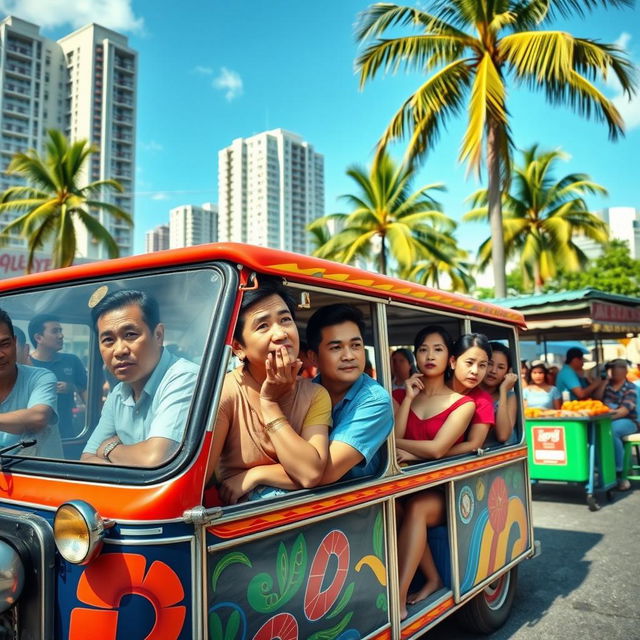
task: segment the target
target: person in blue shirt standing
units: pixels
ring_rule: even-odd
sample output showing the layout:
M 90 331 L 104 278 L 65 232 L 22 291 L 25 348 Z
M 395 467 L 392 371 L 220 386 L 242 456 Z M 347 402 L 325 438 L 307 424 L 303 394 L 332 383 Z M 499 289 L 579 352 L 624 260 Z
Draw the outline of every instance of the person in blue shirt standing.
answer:
M 57 425 L 56 380 L 53 373 L 17 363 L 17 353 L 16 340 L 12 321 L 4 310 L 0 310 L 0 448 L 16 445 L 12 453 L 52 458 L 63 458 L 63 452 Z M 30 440 L 35 442 L 26 448 L 19 444 Z
M 363 316 L 357 308 L 344 304 L 333 304 L 317 310 L 309 320 L 306 333 L 308 345 L 319 374 L 315 380 L 326 388 L 331 398 L 333 426 L 329 434 L 329 458 L 320 484 L 327 484 L 340 480 L 375 474 L 381 471 L 383 461 L 381 447 L 393 427 L 393 412 L 390 396 L 380 384 L 364 373 L 366 361 L 366 354 L 363 336 L 365 328 Z
M 588 381 L 584 374 L 583 368 L 584 362 L 584 354 L 582 350 L 573 346 L 567 351 L 565 364 L 558 374 L 555 385 L 561 394 L 565 391 L 569 392 L 571 400 L 582 400 L 590 398 L 595 390 L 600 386 L 600 380 Z
M 75 354 L 61 352 L 64 344 L 64 337 L 59 318 L 52 314 L 38 314 L 31 319 L 28 326 L 29 337 L 34 348 L 31 354 L 31 365 L 47 369 L 55 375 L 58 381 L 56 387 L 58 399 L 59 430 L 63 438 L 70 438 L 78 434 L 73 426 L 73 410 L 76 406 L 75 398 L 78 393 L 86 403 L 87 373 L 79 358 Z
M 99 349 L 106 368 L 119 382 L 107 397 L 99 422 L 84 449 L 81 460 L 96 463 L 146 467 L 158 466 L 173 454 L 181 442 L 199 368 L 194 363 L 176 356 L 163 347 L 164 327 L 160 320 L 158 302 L 145 292 L 134 290 L 121 290 L 108 295 L 93 308 L 92 315 L 98 338 Z

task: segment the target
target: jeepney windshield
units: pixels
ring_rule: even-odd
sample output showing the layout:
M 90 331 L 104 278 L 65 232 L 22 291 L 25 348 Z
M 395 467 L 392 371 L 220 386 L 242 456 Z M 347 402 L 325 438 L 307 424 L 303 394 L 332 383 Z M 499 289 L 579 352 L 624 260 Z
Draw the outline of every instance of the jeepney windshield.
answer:
M 223 285 L 220 272 L 206 268 L 153 275 L 115 278 L 7 295 L 0 298 L 0 307 L 12 322 L 16 338 L 14 350 L 10 340 L 3 341 L 8 318 L 0 313 L 0 391 L 0 410 L 4 417 L 0 426 L 0 453 L 4 456 L 56 459 L 136 467 L 159 467 L 176 453 L 183 441 L 213 313 Z

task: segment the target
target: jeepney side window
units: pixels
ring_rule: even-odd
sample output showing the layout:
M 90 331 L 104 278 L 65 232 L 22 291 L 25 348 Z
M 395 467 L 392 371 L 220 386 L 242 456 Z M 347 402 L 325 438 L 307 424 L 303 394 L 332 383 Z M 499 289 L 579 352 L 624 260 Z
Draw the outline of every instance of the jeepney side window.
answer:
M 352 331 L 354 324 L 350 319 L 351 331 L 343 345 L 330 345 L 337 350 L 344 347 L 345 352 L 357 352 L 358 371 L 354 372 L 352 386 L 359 382 L 373 390 L 372 395 L 384 399 L 383 408 L 374 410 L 369 421 L 363 420 L 349 431 L 352 422 L 336 420 L 329 394 L 324 387 L 321 395 L 328 399 L 329 422 L 333 413 L 333 423 L 329 430 L 329 448 L 334 441 L 344 452 L 343 444 L 354 455 L 344 459 L 346 467 L 326 468 L 322 480 L 310 487 L 313 492 L 327 488 L 337 482 L 356 483 L 383 474 L 387 466 L 387 438 L 392 428 L 392 415 L 389 396 L 382 385 L 382 359 L 389 356 L 380 350 L 374 329 L 375 304 L 369 301 L 331 291 L 308 291 L 301 285 L 290 284 L 285 288 L 298 304 L 296 310 L 297 337 L 302 345 L 306 343 L 309 320 L 317 312 L 333 305 L 347 305 L 364 321 L 364 333 L 360 336 L 359 331 Z M 252 507 L 269 504 L 272 499 L 285 497 L 294 492 L 298 498 L 306 492 L 293 482 L 287 488 L 270 486 L 267 482 L 255 484 L 251 472 L 254 467 L 240 469 L 234 462 L 247 457 L 240 451 L 247 438 L 241 434 L 248 432 L 263 434 L 266 430 L 253 409 L 250 414 L 258 421 L 252 423 L 231 417 L 223 408 L 226 396 L 224 390 L 214 435 L 213 455 L 209 467 L 209 483 L 204 498 L 205 505 L 223 504 L 228 507 L 250 503 Z M 323 363 L 328 360 L 321 355 L 330 348 L 322 342 L 315 352 L 304 354 L 302 375 L 305 385 L 312 381 L 323 387 Z M 262 465 L 271 466 L 275 456 L 267 432 L 260 458 Z M 238 360 L 236 369 L 228 374 L 250 386 L 244 363 Z M 370 442 L 360 443 L 358 437 L 369 438 L 368 430 L 380 431 Z M 216 443 L 216 431 L 226 433 L 225 441 Z M 301 433 L 301 425 L 295 423 L 295 418 L 289 422 L 296 432 Z M 357 431 L 355 439 L 351 440 L 342 435 L 346 430 L 351 436 Z M 344 405 L 361 400 L 349 398 Z M 344 337 L 334 336 L 337 343 Z M 251 486 L 245 491 L 245 480 Z M 237 384 L 228 386 L 237 391 Z M 305 409 L 297 412 L 304 417 Z M 359 397 L 368 396 L 364 390 Z M 327 336 L 322 328 L 323 340 Z M 302 395 L 298 389 L 296 398 Z M 325 384 L 328 374 L 325 369 Z M 369 375 L 362 375 L 362 369 Z
M 11 438 L 4 433 L 2 446 L 17 444 L 10 455 L 16 457 L 38 457 L 135 467 L 155 467 L 166 463 L 182 444 L 208 335 L 214 307 L 221 293 L 222 277 L 216 270 L 200 269 L 153 275 L 122 277 L 88 283 L 74 283 L 45 290 L 12 294 L 0 298 L 0 306 L 29 340 L 29 330 L 40 317 L 44 317 L 46 327 L 57 330 L 58 342 L 38 340 L 30 349 L 31 361 L 18 370 L 18 395 L 25 408 L 36 398 L 39 404 L 49 404 L 55 412 L 46 427 L 26 426 L 24 433 Z M 161 452 L 146 451 L 142 457 L 118 455 L 118 447 L 124 453 L 128 447 L 146 443 L 152 438 L 168 442 Z M 98 336 L 92 315 L 93 311 L 119 296 L 125 296 L 120 303 L 108 308 L 97 323 L 109 319 Z M 110 439 L 119 441 L 108 456 L 104 452 L 104 442 Z M 21 438 L 33 440 L 34 444 L 27 447 L 20 445 Z M 98 454 L 94 459 L 86 454 Z
M 516 345 L 517 337 L 513 329 L 496 323 L 472 320 L 471 325 L 471 331 L 485 335 L 489 339 L 493 355 L 482 386 L 492 397 L 494 404 L 495 419 L 494 428 L 489 432 L 483 448 L 492 448 L 519 443 L 523 434 L 521 404 L 522 389 Z

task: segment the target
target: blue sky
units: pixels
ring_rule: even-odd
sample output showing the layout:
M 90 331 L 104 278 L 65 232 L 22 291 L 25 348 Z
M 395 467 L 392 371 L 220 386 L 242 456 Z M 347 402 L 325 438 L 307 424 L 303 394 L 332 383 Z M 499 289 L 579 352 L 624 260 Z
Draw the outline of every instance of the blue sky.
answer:
M 337 198 L 354 187 L 344 171 L 351 163 L 368 164 L 376 141 L 393 113 L 419 82 L 419 75 L 380 76 L 360 92 L 353 65 L 358 49 L 352 32 L 357 15 L 370 3 L 356 0 L 305 2 L 297 0 L 185 0 L 178 2 L 163 0 L 0 0 L 0 12 L 11 13 L 42 24 L 44 34 L 55 39 L 92 20 L 123 32 L 139 54 L 135 251 L 143 252 L 145 231 L 168 220 L 169 209 L 180 204 L 217 200 L 217 151 L 235 139 L 278 126 L 300 134 L 325 156 L 326 212 L 343 210 Z M 511 88 L 509 100 L 515 143 L 521 148 L 537 142 L 544 148 L 562 147 L 572 159 L 560 168 L 565 172 L 586 172 L 609 190 L 609 197 L 591 198 L 590 206 L 639 206 L 640 99 L 623 106 L 630 126 L 625 139 L 615 143 L 608 141 L 606 127 L 577 117 L 568 107 L 549 107 L 542 96 Z M 452 121 L 416 177 L 415 186 L 443 181 L 449 190 L 441 197 L 448 215 L 459 220 L 466 209 L 465 198 L 479 185 L 456 160 L 465 122 L 462 118 Z M 599 11 L 584 18 L 554 23 L 576 35 L 625 44 L 636 64 L 640 63 L 640 8 L 619 11 Z M 489 232 L 483 224 L 462 224 L 456 233 L 462 247 L 474 251 Z M 615 86 L 604 88 L 609 97 L 617 95 Z M 402 145 L 394 149 L 400 156 Z

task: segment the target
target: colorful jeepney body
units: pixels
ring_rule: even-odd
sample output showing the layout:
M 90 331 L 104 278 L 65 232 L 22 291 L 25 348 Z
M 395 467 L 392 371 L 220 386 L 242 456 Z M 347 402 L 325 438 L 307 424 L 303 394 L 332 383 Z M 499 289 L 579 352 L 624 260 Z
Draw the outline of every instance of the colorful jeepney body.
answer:
M 74 410 L 74 436 L 64 440 L 64 459 L 30 458 L 15 448 L 0 452 L 0 567 L 11 579 L 1 589 L 5 637 L 83 640 L 88 638 L 165 640 L 207 638 L 219 640 L 334 640 L 414 637 L 480 594 L 489 610 L 500 611 L 514 589 L 508 589 L 514 566 L 534 553 L 526 449 L 520 420 L 514 445 L 492 447 L 477 454 L 399 469 L 392 454 L 393 435 L 386 445 L 387 468 L 380 475 L 230 507 L 206 502 L 205 478 L 222 381 L 229 366 L 231 339 L 242 293 L 264 274 L 278 276 L 308 303 L 340 300 L 365 307 L 371 332 L 367 339 L 375 358 L 378 381 L 389 386 L 389 346 L 411 343 L 413 327 L 436 318 L 468 332 L 482 330 L 515 346 L 515 330 L 523 323 L 521 314 L 474 300 L 317 259 L 244 245 L 219 244 L 90 264 L 0 282 L 0 304 L 17 326 L 26 327 L 30 317 L 45 310 L 57 315 L 89 372 L 86 404 Z M 181 446 L 167 463 L 154 469 L 82 463 L 79 456 L 98 420 L 108 387 L 90 319 L 92 300 L 106 292 L 127 288 L 147 290 L 158 298 L 165 326 L 165 343 L 200 367 Z M 400 622 L 399 616 L 395 508 L 397 499 L 430 486 L 440 487 L 447 497 L 447 525 L 430 537 L 446 587 Z M 67 560 L 55 546 L 75 544 L 74 540 L 59 541 L 53 520 L 63 507 L 68 518 L 77 518 L 78 543 L 92 546 L 82 561 Z

